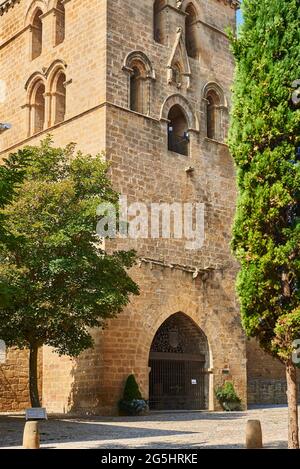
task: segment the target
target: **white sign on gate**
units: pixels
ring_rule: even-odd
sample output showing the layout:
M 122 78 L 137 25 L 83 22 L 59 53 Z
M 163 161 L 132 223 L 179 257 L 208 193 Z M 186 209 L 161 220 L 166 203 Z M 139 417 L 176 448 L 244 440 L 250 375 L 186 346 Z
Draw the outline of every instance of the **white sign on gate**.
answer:
M 5 364 L 6 360 L 6 345 L 4 341 L 2 340 L 0 340 L 0 364 Z

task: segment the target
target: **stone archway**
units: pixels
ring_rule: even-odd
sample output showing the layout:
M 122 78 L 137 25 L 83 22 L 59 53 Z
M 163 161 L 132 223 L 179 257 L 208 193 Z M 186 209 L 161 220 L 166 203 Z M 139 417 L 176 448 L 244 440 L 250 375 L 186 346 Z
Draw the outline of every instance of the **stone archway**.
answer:
M 150 351 L 149 360 L 150 373 L 149 380 L 149 401 L 151 410 L 200 410 L 207 409 L 209 405 L 209 377 L 208 373 L 210 358 L 208 342 L 204 333 L 189 317 L 182 313 L 176 313 L 168 318 L 159 328 L 153 340 Z

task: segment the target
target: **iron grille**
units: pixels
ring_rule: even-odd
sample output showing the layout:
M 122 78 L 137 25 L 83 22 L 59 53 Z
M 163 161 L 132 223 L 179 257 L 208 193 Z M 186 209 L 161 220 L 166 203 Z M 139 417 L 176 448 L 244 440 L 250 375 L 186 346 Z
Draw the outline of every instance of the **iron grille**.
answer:
M 200 361 L 185 360 L 183 356 L 180 360 L 178 354 L 174 354 L 173 359 L 151 359 L 149 364 L 151 368 L 150 377 L 150 408 L 153 410 L 200 410 L 205 408 L 205 379 L 204 362 Z

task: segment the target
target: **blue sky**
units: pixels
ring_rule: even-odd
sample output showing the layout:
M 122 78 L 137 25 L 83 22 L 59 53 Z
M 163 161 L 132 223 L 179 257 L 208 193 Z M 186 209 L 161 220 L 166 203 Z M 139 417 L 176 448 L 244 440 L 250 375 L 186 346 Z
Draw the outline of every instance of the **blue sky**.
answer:
M 242 16 L 241 9 L 237 11 L 237 23 L 239 26 L 242 22 Z
M 239 26 L 242 22 L 242 14 L 240 9 L 237 13 L 237 23 Z

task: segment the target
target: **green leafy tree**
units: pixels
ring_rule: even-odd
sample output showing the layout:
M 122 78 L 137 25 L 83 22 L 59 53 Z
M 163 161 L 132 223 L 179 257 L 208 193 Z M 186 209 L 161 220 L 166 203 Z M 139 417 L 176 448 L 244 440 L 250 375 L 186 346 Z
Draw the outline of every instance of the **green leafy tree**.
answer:
M 23 162 L 19 161 L 12 155 L 10 159 L 5 166 L 0 164 L 0 243 L 8 240 L 9 233 L 6 232 L 5 228 L 4 219 L 4 215 L 1 209 L 12 200 L 14 194 L 16 189 L 23 179 L 24 175 L 24 166 Z M 0 284 L 0 304 L 4 305 L 8 303 L 9 299 L 9 284 L 3 281 Z
M 22 182 L 24 175 L 24 162 L 20 161 L 13 155 L 11 155 L 11 158 L 7 161 L 6 165 L 0 165 L 0 208 L 2 208 L 11 201 L 15 191 L 16 187 Z M 0 225 L 0 236 L 4 237 L 3 215 L 1 212 Z
M 118 314 L 129 301 L 130 294 L 138 294 L 138 287 L 126 272 L 135 262 L 135 252 L 116 252 L 109 254 L 104 251 L 96 232 L 98 205 L 106 201 L 116 205 L 118 196 L 113 190 L 107 175 L 107 167 L 100 154 L 94 157 L 75 152 L 74 144 L 63 148 L 53 148 L 50 136 L 37 147 L 27 147 L 8 157 L 0 174 L 6 174 L 7 197 L 5 196 L 0 213 L 2 229 L 6 234 L 0 238 L 0 285 L 5 285 L 6 294 L 0 298 L 0 337 L 10 346 L 29 349 L 30 395 L 32 406 L 40 406 L 37 377 L 38 349 L 44 345 L 54 346 L 58 353 L 76 357 L 84 350 L 92 346 L 91 328 L 102 327 L 106 319 Z M 10 189 L 9 174 L 14 182 L 14 166 L 24 168 L 18 186 Z
M 296 151 L 299 141 L 300 110 L 291 101 L 293 83 L 299 76 L 300 51 L 299 44 L 300 5 L 298 0 L 263 0 L 259 2 L 243 0 L 244 23 L 237 38 L 232 37 L 232 46 L 237 66 L 234 87 L 233 110 L 229 142 L 231 151 L 236 163 L 238 172 L 239 199 L 233 234 L 232 246 L 241 267 L 237 285 L 241 306 L 242 323 L 248 335 L 257 338 L 262 348 L 282 362 L 286 368 L 289 414 L 289 448 L 299 448 L 298 428 L 296 368 L 292 358 L 293 340 L 300 337 L 300 164 Z

